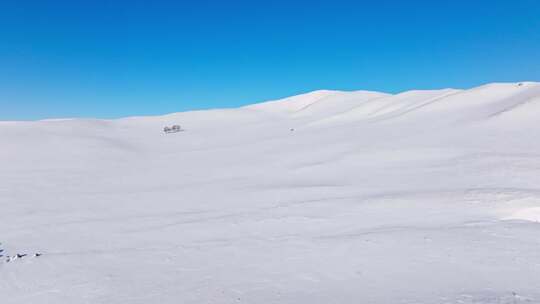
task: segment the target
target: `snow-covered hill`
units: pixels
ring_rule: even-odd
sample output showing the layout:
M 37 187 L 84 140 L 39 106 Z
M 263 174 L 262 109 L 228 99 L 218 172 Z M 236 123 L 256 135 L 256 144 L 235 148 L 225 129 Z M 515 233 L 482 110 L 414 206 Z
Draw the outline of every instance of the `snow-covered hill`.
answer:
M 0 303 L 338 303 L 540 303 L 540 83 L 507 83 L 487 85 L 467 90 L 410 91 L 394 95 L 375 92 L 319 91 L 240 108 L 178 113 L 157 117 L 137 117 L 114 120 L 74 119 L 0 123 L 0 261 Z M 162 127 L 179 123 L 186 131 L 164 135 Z M 7 262 L 6 257 L 19 253 L 29 255 Z

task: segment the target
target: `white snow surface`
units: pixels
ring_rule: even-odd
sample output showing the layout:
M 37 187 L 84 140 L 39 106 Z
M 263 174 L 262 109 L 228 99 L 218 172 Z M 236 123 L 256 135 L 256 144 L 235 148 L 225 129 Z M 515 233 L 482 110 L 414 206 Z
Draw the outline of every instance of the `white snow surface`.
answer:
M 412 91 L 394 95 L 374 92 L 317 91 L 280 100 L 234 109 L 185 112 L 156 117 L 137 117 L 114 120 L 74 119 L 0 123 L 0 261 L 0 300 L 1 304 L 28 303 L 310 303 L 540 303 L 540 86 L 539 82 L 491 84 L 467 90 Z M 179 124 L 186 131 L 164 135 L 163 126 Z M 29 255 L 7 262 L 5 256 L 18 253 Z

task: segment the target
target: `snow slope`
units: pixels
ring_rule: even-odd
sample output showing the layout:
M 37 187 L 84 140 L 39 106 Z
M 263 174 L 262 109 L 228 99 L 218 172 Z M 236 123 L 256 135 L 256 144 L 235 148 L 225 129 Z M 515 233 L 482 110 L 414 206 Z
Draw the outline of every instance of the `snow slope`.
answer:
M 395 95 L 362 91 L 352 92 L 320 91 L 236 109 L 186 112 L 157 117 L 136 117 L 114 120 L 73 119 L 27 122 L 0 122 L 0 255 L 0 303 L 449 303 L 540 303 L 540 103 L 540 83 L 509 83 L 488 85 L 467 90 L 410 91 Z M 163 126 L 180 124 L 186 131 L 164 135 Z M 6 262 L 6 255 L 28 253 L 24 258 Z

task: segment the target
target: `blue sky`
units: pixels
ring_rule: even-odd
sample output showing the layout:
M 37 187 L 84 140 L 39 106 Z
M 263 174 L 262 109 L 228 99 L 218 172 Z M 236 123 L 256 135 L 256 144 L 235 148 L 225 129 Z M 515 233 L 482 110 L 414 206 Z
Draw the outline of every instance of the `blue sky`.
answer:
M 528 0 L 422 1 L 418 0 L 340 1 L 158 1 L 99 1 L 50 1 L 0 0 L 0 120 L 36 119 L 62 117 L 87 117 L 110 118 L 134 115 L 151 115 L 195 109 L 236 106 L 283 97 L 317 89 L 374 90 L 394 93 L 410 89 L 428 89 L 448 87 L 465 88 L 496 81 L 540 81 L 540 1 Z

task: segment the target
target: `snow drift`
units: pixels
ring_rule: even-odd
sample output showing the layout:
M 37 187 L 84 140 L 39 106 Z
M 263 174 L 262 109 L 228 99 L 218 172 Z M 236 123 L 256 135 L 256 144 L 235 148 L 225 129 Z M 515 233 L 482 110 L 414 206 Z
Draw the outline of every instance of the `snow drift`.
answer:
M 539 211 L 540 205 L 540 83 L 491 84 L 467 90 L 450 89 L 399 93 L 319 91 L 240 108 L 178 113 L 157 117 L 136 117 L 113 120 L 77 119 L 24 122 L 0 122 L 0 271 L 0 296 L 3 303 L 474 303 L 540 303 Z M 164 135 L 163 126 L 180 124 L 185 131 Z M 6 263 L 4 257 L 26 252 L 30 255 Z

